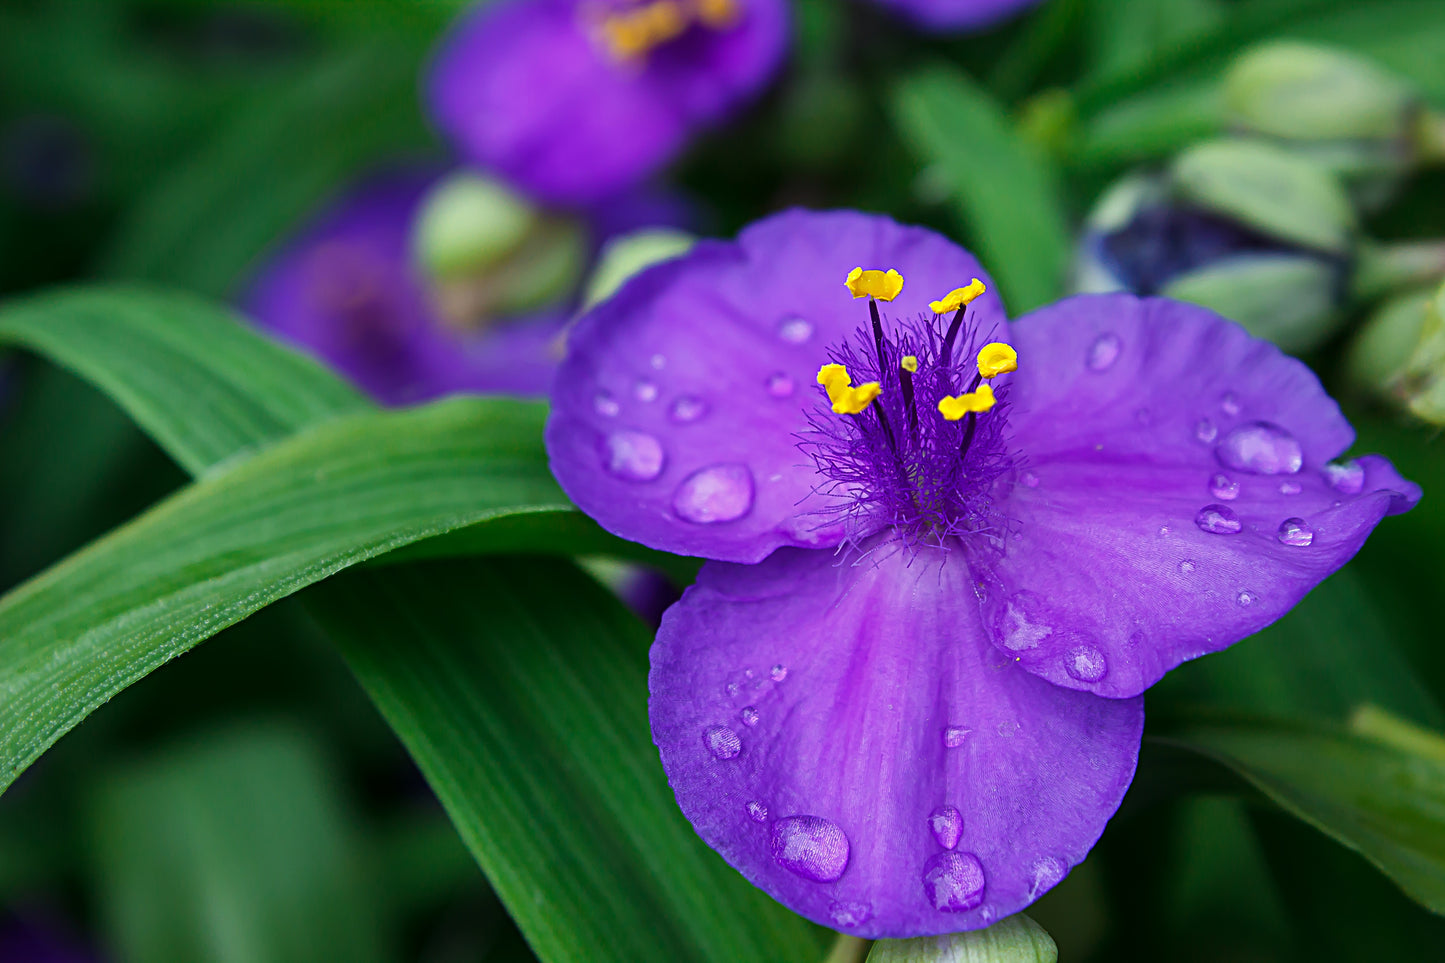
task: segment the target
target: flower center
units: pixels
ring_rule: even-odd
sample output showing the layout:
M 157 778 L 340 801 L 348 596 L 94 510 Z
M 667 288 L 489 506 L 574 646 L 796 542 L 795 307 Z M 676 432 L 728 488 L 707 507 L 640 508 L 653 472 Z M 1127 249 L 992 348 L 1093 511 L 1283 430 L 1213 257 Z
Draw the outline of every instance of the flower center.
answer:
M 587 7 L 586 19 L 596 40 L 611 59 L 619 63 L 643 63 L 652 51 L 681 37 L 695 26 L 718 31 L 733 27 L 741 19 L 742 11 L 737 0 L 635 0 L 609 3 L 604 1 Z
M 833 348 L 816 378 L 828 403 L 809 415 L 811 428 L 803 437 L 803 446 L 827 480 L 822 491 L 836 497 L 858 536 L 890 524 L 908 536 L 934 543 L 969 534 L 1002 535 L 1005 518 L 994 508 L 993 482 L 1015 467 L 1005 436 L 1008 384 L 999 378 L 1017 369 L 1017 355 L 1009 344 L 993 341 L 969 319 L 969 304 L 985 290 L 978 279 L 930 304 L 931 314 L 912 321 L 885 320 L 877 302 L 890 301 L 902 290 L 903 280 L 896 271 L 865 271 L 858 267 L 845 281 L 855 299 L 868 297 L 869 325 L 859 329 L 853 339 Z

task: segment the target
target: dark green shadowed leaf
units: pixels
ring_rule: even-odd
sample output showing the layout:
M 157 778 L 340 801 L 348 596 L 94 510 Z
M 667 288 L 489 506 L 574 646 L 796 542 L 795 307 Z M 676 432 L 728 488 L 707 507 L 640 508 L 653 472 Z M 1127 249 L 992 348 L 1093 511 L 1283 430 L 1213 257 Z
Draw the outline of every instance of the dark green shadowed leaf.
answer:
M 534 950 L 546 961 L 808 961 L 823 956 L 818 931 L 753 888 L 700 841 L 677 809 L 650 739 L 646 712 L 648 631 L 610 595 L 566 562 L 511 557 L 505 560 L 435 563 L 349 573 L 311 589 L 304 597 L 422 770 Z
M 959 212 L 973 249 L 1000 286 L 1011 314 L 1019 314 L 1055 299 L 1061 288 L 1071 245 L 1055 175 L 1047 160 L 1024 141 L 998 103 L 962 73 L 947 67 L 934 66 L 905 79 L 894 91 L 892 107 L 901 135 L 924 164 L 936 169 L 939 179 Z
M 0 339 L 33 350 L 88 380 L 113 399 L 190 473 L 198 475 L 222 460 L 285 437 L 301 427 L 342 414 L 369 410 L 372 406 L 350 386 L 314 362 L 252 332 L 229 311 L 189 295 L 139 289 L 102 287 L 53 293 L 11 302 L 0 311 Z
M 376 899 L 369 886 L 356 829 L 316 747 L 298 733 L 268 724 L 213 736 L 112 770 L 89 801 L 96 881 L 110 942 L 117 959 L 162 963 L 210 960 L 226 963 L 377 963 L 386 958 Z
M 213 473 L 0 599 L 0 790 L 61 735 L 109 697 L 181 652 L 277 599 L 346 567 L 410 542 L 519 511 L 564 511 L 568 504 L 549 473 L 539 441 L 545 409 L 530 403 L 460 399 L 414 410 L 350 416 L 290 438 L 225 471 Z
M 1445 914 L 1445 740 L 1432 753 L 1423 752 L 1408 743 L 1390 744 L 1338 728 L 1280 723 L 1257 723 L 1193 728 L 1173 742 L 1228 765 L 1283 808 L 1362 855 L 1399 885 L 1408 895 L 1436 913 Z

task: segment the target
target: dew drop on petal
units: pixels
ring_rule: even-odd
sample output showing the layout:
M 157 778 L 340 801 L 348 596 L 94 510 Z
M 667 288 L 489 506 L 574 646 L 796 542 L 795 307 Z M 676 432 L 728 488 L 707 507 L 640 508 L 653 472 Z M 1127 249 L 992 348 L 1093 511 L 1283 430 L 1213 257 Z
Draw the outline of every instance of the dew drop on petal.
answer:
M 1199 510 L 1195 518 L 1195 524 L 1203 531 L 1214 534 L 1235 534 L 1242 531 L 1243 526 L 1238 516 L 1233 509 L 1221 504 L 1211 504 Z
M 651 356 L 649 363 L 653 370 L 662 370 L 666 364 L 666 357 L 660 353 L 656 353 Z
M 1036 860 L 1032 868 L 1030 883 L 1029 898 L 1034 899 L 1060 882 L 1066 874 L 1067 870 L 1066 864 L 1056 857 L 1048 856 Z
M 1107 661 L 1102 652 L 1092 645 L 1084 644 L 1071 649 L 1066 657 L 1065 668 L 1068 675 L 1076 680 L 1084 682 L 1097 682 L 1107 674 Z
M 774 682 L 782 682 L 787 677 L 788 669 L 782 664 L 776 664 L 771 667 L 770 676 Z
M 716 725 L 706 729 L 703 736 L 705 745 L 716 758 L 724 760 L 735 758 L 741 751 L 742 747 L 741 741 L 735 731 L 726 726 Z
M 1284 428 L 1269 422 L 1255 421 L 1238 426 L 1226 434 L 1216 447 L 1216 458 L 1226 467 L 1255 474 L 1290 474 L 1298 472 L 1303 464 L 1303 453 L 1299 441 Z
M 730 522 L 747 515 L 753 506 L 755 494 L 752 472 L 745 464 L 727 463 L 705 467 L 694 472 L 680 483 L 673 496 L 673 508 L 679 517 L 696 524 L 708 524 Z
M 1279 490 L 1282 495 L 1290 496 L 1302 493 L 1302 487 L 1298 482 L 1286 480 L 1279 485 Z
M 773 859 L 786 869 L 804 878 L 817 882 L 832 882 L 841 877 L 847 866 L 850 851 L 848 837 L 836 824 L 822 817 L 810 815 L 792 815 L 774 822 L 771 832 L 770 847 Z
M 934 855 L 925 863 L 922 880 L 926 896 L 935 909 L 946 912 L 960 912 L 975 908 L 982 902 L 985 886 L 985 875 L 979 860 L 971 853 L 951 851 Z
M 870 905 L 864 902 L 844 901 L 832 901 L 829 907 L 829 916 L 835 925 L 845 928 L 856 928 L 869 920 L 872 915 Z
M 1214 442 L 1218 434 L 1218 429 L 1209 418 L 1201 418 L 1197 423 L 1195 427 L 1195 438 L 1202 443 L 1208 444 Z
M 1167 525 L 1159 527 L 1158 534 L 1161 537 L 1169 537 L 1172 533 L 1171 528 Z
M 928 819 L 929 827 L 937 843 L 944 849 L 952 850 L 957 846 L 963 830 L 963 816 L 956 807 L 945 805 L 933 810 Z
M 616 400 L 611 394 L 605 391 L 599 391 L 594 398 L 594 409 L 597 414 L 604 417 L 616 417 L 620 412 L 620 406 Z
M 1222 473 L 1216 473 L 1210 478 L 1209 489 L 1213 496 L 1222 500 L 1233 500 L 1238 497 L 1240 490 L 1239 484 Z
M 962 745 L 969 734 L 972 730 L 968 727 L 957 725 L 949 725 L 942 730 L 943 745 L 947 748 L 956 748 Z
M 748 706 L 741 709 L 740 716 L 745 725 L 752 727 L 757 725 L 760 718 L 758 710 L 752 706 Z
M 1087 359 L 1087 365 L 1090 370 L 1100 372 L 1107 370 L 1115 364 L 1121 352 L 1122 342 L 1118 335 L 1113 333 L 1105 333 L 1096 338 L 1090 347 Z
M 1241 410 L 1241 405 L 1236 394 L 1231 391 L 1224 394 L 1221 399 L 1221 408 L 1226 414 L 1231 416 L 1238 415 Z
M 757 800 L 747 802 L 745 809 L 750 818 L 757 822 L 765 822 L 768 816 L 768 807 Z
M 812 323 L 802 317 L 793 317 L 783 320 L 778 327 L 778 335 L 782 340 L 791 344 L 802 344 L 807 342 L 811 337 L 814 331 L 814 327 Z
M 1017 722 L 1009 721 L 1002 721 L 997 724 L 995 730 L 1001 738 L 1012 738 L 1020 727 Z
M 1027 471 L 1022 474 L 1021 478 L 1022 484 L 1029 488 L 1037 488 L 1039 484 L 1039 479 L 1037 475 L 1031 471 Z
M 696 396 L 687 395 L 676 398 L 670 408 L 669 416 L 674 423 L 685 424 L 695 422 L 707 412 L 707 403 Z
M 1356 460 L 1347 462 L 1327 464 L 1324 469 L 1325 478 L 1335 490 L 1343 494 L 1352 495 L 1357 494 L 1363 490 L 1365 478 L 1364 468 Z
M 649 403 L 656 400 L 660 391 L 655 383 L 643 380 L 636 383 L 634 387 L 634 396 L 639 402 Z
M 1186 559 L 1178 562 L 1178 570 L 1181 574 L 1188 575 L 1193 573 L 1196 568 L 1196 564 L 1191 560 Z
M 1311 546 L 1316 532 L 1301 518 L 1293 517 L 1285 520 L 1280 524 L 1277 533 L 1277 540 L 1285 545 L 1299 547 Z
M 1257 600 L 1257 595 L 1248 591 L 1241 591 L 1236 597 L 1236 603 L 1242 607 L 1248 607 L 1254 604 Z
M 632 481 L 649 481 L 656 478 L 662 471 L 664 463 L 664 453 L 660 442 L 653 436 L 643 432 L 631 430 L 614 431 L 607 436 L 605 446 L 606 468 L 615 476 Z
M 784 399 L 791 397 L 795 391 L 795 383 L 792 377 L 782 372 L 775 372 L 768 377 L 764 385 L 769 395 L 775 398 Z

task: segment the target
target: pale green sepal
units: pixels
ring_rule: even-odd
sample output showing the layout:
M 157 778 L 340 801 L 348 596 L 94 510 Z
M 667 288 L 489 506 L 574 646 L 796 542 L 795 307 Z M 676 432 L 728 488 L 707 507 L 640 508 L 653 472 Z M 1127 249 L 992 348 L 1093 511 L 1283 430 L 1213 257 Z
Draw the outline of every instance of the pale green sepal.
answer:
M 1419 97 L 1409 86 L 1366 59 L 1336 48 L 1294 41 L 1277 41 L 1257 46 L 1237 59 L 1227 73 L 1224 84 L 1225 98 L 1232 119 L 1249 130 L 1287 139 L 1359 141 L 1366 140 L 1402 140 L 1408 136 L 1411 112 Z
M 1410 411 L 1424 421 L 1437 425 L 1445 425 L 1445 285 L 1442 286 L 1427 306 L 1419 341 L 1413 351 L 1400 384 L 1400 389 Z
M 1201 305 L 1243 325 L 1252 335 L 1272 341 L 1286 351 L 1301 352 L 1322 343 L 1337 328 L 1340 318 L 1335 305 L 1336 290 L 1335 269 L 1325 261 L 1305 255 L 1273 254 L 1251 254 L 1233 257 L 1176 277 L 1160 292 L 1163 296 Z
M 986 929 L 932 937 L 876 941 L 866 963 L 1057 963 L 1058 953 L 1055 943 L 1046 931 L 1026 915 L 1018 914 L 1001 921 Z
M 1363 324 L 1349 347 L 1346 357 L 1346 368 L 1350 381 L 1358 388 L 1378 398 L 1391 397 L 1420 338 L 1428 307 L 1434 292 L 1429 288 L 1410 291 L 1394 296 L 1377 307 Z
M 1171 169 L 1174 188 L 1182 198 L 1199 207 L 1233 219 L 1275 239 L 1341 255 L 1348 253 L 1356 225 L 1353 207 L 1341 183 L 1325 169 L 1287 150 L 1257 141 L 1228 139 L 1208 142 L 1189 149 L 1177 157 Z
M 413 243 L 416 260 L 430 277 L 445 279 L 488 269 L 519 247 L 536 226 L 540 215 L 528 202 L 495 180 L 471 173 L 457 173 L 440 181 L 424 199 L 414 230 Z
M 596 266 L 587 282 L 582 309 L 587 310 L 614 294 L 626 281 L 646 268 L 686 253 L 697 242 L 695 237 L 683 231 L 662 228 L 640 230 L 613 238 L 603 246 Z

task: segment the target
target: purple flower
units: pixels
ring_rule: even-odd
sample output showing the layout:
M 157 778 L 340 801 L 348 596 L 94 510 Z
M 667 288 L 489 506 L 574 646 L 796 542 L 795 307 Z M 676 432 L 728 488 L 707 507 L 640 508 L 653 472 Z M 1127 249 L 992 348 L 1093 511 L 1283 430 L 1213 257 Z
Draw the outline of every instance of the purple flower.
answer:
M 652 655 L 650 712 L 655 740 L 679 803 L 702 837 L 754 883 L 809 919 L 868 937 L 905 937 L 981 927 L 1026 907 L 1085 857 L 1131 782 L 1143 723 L 1141 692 L 1179 662 L 1222 648 L 1270 623 L 1355 552 L 1380 518 L 1412 507 L 1420 492 L 1377 456 L 1333 465 L 1352 440 L 1350 427 L 1306 367 L 1201 307 L 1123 295 L 1074 297 L 1010 325 L 992 291 L 955 310 L 963 284 L 988 277 L 969 254 L 932 232 L 857 213 L 789 211 L 751 226 L 734 243 L 702 242 L 686 257 L 645 271 L 579 321 L 554 390 L 548 442 L 554 472 L 576 503 L 612 531 L 656 548 L 713 559 L 663 621 Z M 854 266 L 898 269 L 904 290 L 885 304 L 852 300 L 840 282 Z M 864 273 L 849 284 L 889 295 L 886 278 Z
M 880 4 L 897 11 L 924 29 L 939 31 L 949 31 L 979 29 L 991 26 L 1022 9 L 1036 4 L 1040 0 L 875 0 Z
M 697 130 L 717 123 L 761 90 L 782 61 L 788 31 L 785 0 L 503 0 L 470 13 L 455 26 L 433 62 L 428 84 L 430 109 L 438 126 L 464 157 L 549 204 L 568 205 L 593 201 L 636 184 L 676 155 Z

